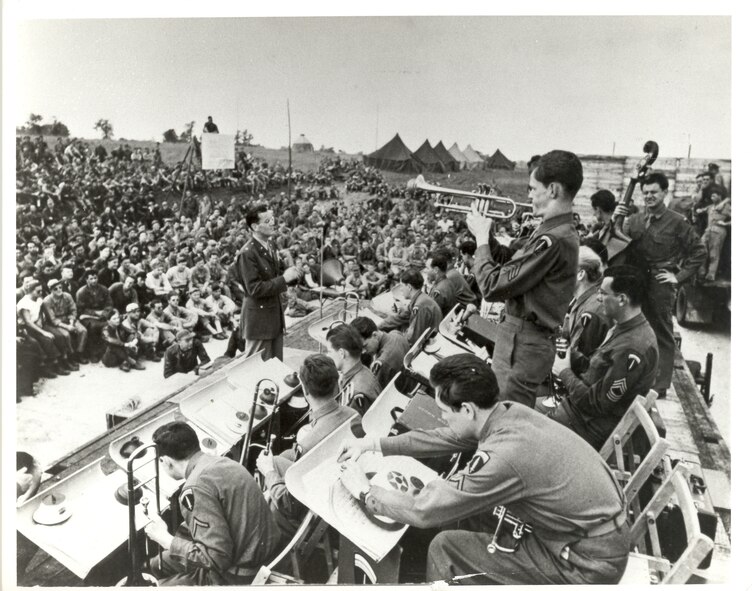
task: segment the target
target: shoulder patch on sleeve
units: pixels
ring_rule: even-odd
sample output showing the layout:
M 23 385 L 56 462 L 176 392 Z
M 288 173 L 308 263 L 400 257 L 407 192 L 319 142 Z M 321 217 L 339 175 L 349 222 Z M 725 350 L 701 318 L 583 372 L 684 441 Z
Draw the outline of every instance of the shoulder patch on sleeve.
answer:
M 628 371 L 631 371 L 637 367 L 638 367 L 641 362 L 641 358 L 637 354 L 631 353 L 628 356 Z
M 589 312 L 584 312 L 581 317 L 581 323 L 583 327 L 585 327 L 589 324 L 592 319 L 592 314 Z
M 623 396 L 627 390 L 627 385 L 626 378 L 621 378 L 613 382 L 609 390 L 606 395 L 609 400 L 613 402 L 618 402 Z
M 476 452 L 468 463 L 467 468 L 467 474 L 473 474 L 477 472 L 490 460 L 490 456 L 487 452 L 480 450 L 476 451 Z
M 534 254 L 539 254 L 552 246 L 552 239 L 548 236 L 544 235 L 539 238 L 536 243 L 533 250 Z
M 435 299 L 438 297 L 442 297 L 440 296 L 442 295 L 440 291 L 435 289 L 431 293 L 431 297 Z
M 418 306 L 414 306 L 411 311 L 411 316 L 416 316 L 419 310 Z
M 191 488 L 187 488 L 182 491 L 180 497 L 180 504 L 188 511 L 193 511 L 195 504 L 195 498 L 193 490 Z

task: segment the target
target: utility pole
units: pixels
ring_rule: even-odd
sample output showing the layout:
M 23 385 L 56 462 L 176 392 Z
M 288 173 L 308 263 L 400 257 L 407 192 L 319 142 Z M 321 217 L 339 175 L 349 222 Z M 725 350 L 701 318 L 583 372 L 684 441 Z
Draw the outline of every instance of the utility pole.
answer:
M 612 156 L 616 155 L 615 154 L 615 140 L 612 144 Z
M 288 184 L 288 199 L 291 195 L 291 185 L 292 163 L 291 140 L 291 127 L 290 112 L 289 97 L 287 100 L 287 107 L 288 129 Z
M 688 148 L 687 159 L 689 160 L 691 156 L 691 134 L 688 134 Z

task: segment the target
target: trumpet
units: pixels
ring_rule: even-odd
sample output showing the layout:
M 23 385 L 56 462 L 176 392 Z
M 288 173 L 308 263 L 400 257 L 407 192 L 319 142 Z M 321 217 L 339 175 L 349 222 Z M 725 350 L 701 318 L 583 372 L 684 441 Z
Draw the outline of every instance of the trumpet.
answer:
M 532 204 L 517 202 L 507 197 L 475 193 L 468 191 L 447 188 L 427 183 L 421 174 L 415 179 L 411 179 L 407 184 L 408 191 L 421 190 L 436 194 L 435 207 L 457 212 L 471 213 L 471 204 L 458 201 L 472 199 L 477 201 L 478 211 L 484 216 L 497 219 L 509 219 L 515 217 L 518 209 L 527 209 L 532 210 Z M 511 210 L 492 209 L 492 205 L 502 205 L 506 208 L 511 207 Z

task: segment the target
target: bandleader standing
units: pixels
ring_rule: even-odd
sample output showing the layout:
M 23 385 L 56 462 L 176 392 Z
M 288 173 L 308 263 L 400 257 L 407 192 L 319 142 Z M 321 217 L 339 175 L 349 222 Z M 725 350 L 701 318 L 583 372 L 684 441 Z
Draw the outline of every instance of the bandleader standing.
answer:
M 252 238 L 243 246 L 236 260 L 237 274 L 240 278 L 244 293 L 241 314 L 241 333 L 247 343 L 247 355 L 250 356 L 259 351 L 263 351 L 263 360 L 273 357 L 283 360 L 284 308 L 280 297 L 286 290 L 288 285 L 296 281 L 299 276 L 295 268 L 291 267 L 282 272 L 282 266 L 272 238 L 275 232 L 275 222 L 273 213 L 263 204 L 251 209 L 245 220 L 252 232 Z

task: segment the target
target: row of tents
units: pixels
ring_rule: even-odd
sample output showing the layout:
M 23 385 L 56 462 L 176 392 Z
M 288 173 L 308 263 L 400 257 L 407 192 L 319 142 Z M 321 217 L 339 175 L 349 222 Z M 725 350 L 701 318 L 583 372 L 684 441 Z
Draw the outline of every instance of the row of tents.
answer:
M 374 152 L 364 156 L 364 163 L 379 169 L 410 173 L 434 172 L 441 173 L 462 170 L 469 170 L 481 168 L 490 168 L 510 170 L 514 169 L 515 163 L 506 158 L 498 148 L 490 158 L 485 159 L 469 145 L 462 151 L 455 142 L 448 150 L 440 140 L 433 148 L 427 139 L 415 152 L 410 151 L 397 133 L 393 139 Z

